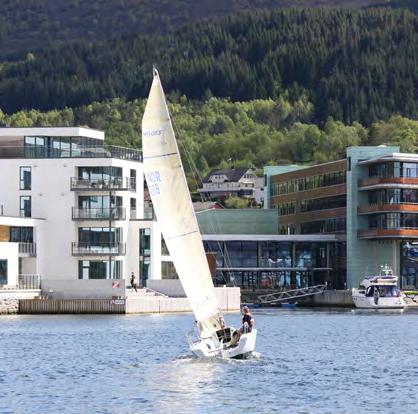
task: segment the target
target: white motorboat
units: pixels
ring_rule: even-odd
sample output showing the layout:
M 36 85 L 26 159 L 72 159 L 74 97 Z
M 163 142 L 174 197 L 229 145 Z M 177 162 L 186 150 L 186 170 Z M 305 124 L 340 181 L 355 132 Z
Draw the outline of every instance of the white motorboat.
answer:
M 398 277 L 394 275 L 392 269 L 386 265 L 381 267 L 379 274 L 368 276 L 362 281 L 359 288 L 352 289 L 352 295 L 354 303 L 357 308 L 374 309 L 403 309 L 406 305 L 404 300 L 404 296 L 398 288 Z
M 236 345 L 235 329 L 226 326 L 222 312 L 219 308 L 211 275 L 185 176 L 170 116 L 158 72 L 154 68 L 152 85 L 142 121 L 143 164 L 145 175 L 156 216 L 173 263 L 188 298 L 196 320 L 197 336 L 196 341 L 189 336 L 190 348 L 195 355 L 202 357 L 242 358 L 251 354 L 255 349 L 257 330 L 253 329 L 249 332 L 242 332 Z

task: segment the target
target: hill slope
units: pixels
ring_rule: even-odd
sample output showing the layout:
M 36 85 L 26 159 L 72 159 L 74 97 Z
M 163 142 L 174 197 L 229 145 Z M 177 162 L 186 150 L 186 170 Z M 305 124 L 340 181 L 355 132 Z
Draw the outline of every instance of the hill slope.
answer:
M 22 1 L 10 0 L 0 0 L 0 57 L 12 54 L 34 51 L 52 42 L 67 42 L 81 39 L 91 41 L 110 39 L 121 35 L 135 33 L 150 34 L 165 33 L 172 28 L 211 17 L 215 18 L 242 11 L 254 9 L 268 9 L 282 7 L 350 6 L 357 7 L 372 5 L 383 1 L 374 0 L 212 0 L 98 0 L 26 0 Z
M 282 10 L 246 13 L 214 23 L 191 25 L 166 36 L 132 36 L 121 39 L 99 43 L 81 41 L 58 47 L 48 48 L 24 60 L 0 64 L 0 108 L 10 113 L 23 108 L 47 109 L 77 106 L 116 97 L 131 99 L 148 96 L 152 63 L 158 64 L 167 91 L 186 95 L 193 99 L 202 99 L 212 95 L 246 101 L 255 98 L 275 98 L 282 95 L 295 99 L 305 96 L 316 106 L 312 121 L 323 122 L 330 116 L 348 123 L 357 120 L 368 125 L 379 119 L 384 119 L 397 112 L 410 117 L 418 117 L 418 74 L 416 67 L 418 52 L 418 15 L 402 10 L 382 9 L 352 10 L 317 9 L 313 10 Z

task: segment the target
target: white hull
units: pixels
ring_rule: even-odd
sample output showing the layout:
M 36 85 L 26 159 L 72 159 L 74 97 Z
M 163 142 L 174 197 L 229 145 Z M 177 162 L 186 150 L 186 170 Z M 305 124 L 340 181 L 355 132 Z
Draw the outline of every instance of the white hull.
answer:
M 367 309 L 404 309 L 406 305 L 402 297 L 379 297 L 377 303 L 375 303 L 375 297 L 368 297 L 358 291 L 358 289 L 353 289 L 352 296 L 356 308 Z
M 207 338 L 201 339 L 195 342 L 190 342 L 190 348 L 194 355 L 200 358 L 204 358 L 219 357 L 227 359 L 231 358 L 244 359 L 249 357 L 255 349 L 257 330 L 253 329 L 251 332 L 241 335 L 238 343 L 235 347 L 231 347 L 211 338 Z

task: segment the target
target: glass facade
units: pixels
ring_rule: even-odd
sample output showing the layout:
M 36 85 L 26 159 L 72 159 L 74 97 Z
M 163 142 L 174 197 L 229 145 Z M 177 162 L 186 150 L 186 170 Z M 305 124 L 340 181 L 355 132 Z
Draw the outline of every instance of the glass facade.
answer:
M 79 260 L 79 279 L 120 279 L 122 274 L 122 262 L 117 260 Z
M 381 163 L 373 164 L 369 166 L 369 177 L 384 178 L 418 178 L 418 163 L 391 161 Z
M 418 203 L 418 190 L 414 189 L 401 189 L 384 189 L 376 191 L 368 191 L 368 198 L 369 204 L 382 204 L 389 203 L 387 204 L 408 203 L 412 203 L 410 204 Z
M 346 231 L 346 217 L 343 218 L 329 219 L 313 221 L 304 223 L 301 224 L 301 234 L 329 233 L 337 233 Z
M 271 188 L 271 196 L 283 195 L 297 192 L 311 190 L 319 188 L 324 187 L 335 185 L 342 184 L 346 182 L 346 170 L 342 170 L 340 171 L 327 173 L 313 176 L 305 177 L 277 183 L 273 182 Z
M 20 167 L 20 181 L 19 186 L 20 190 L 31 190 L 31 167 Z
M 410 213 L 380 213 L 382 214 L 369 215 L 369 229 L 411 229 L 418 228 L 418 214 Z
M 414 290 L 418 288 L 418 242 L 404 242 L 401 246 L 401 288 L 404 289 L 414 289 Z
M 239 286 L 245 289 L 251 289 L 290 288 L 303 287 L 326 283 L 342 290 L 345 286 L 346 269 L 345 264 L 345 243 L 327 242 L 294 242 L 272 241 L 204 241 L 205 252 L 215 254 L 217 269 L 214 280 L 215 284 L 223 285 L 223 284 Z M 337 257 L 344 257 L 340 262 Z
M 302 200 L 300 204 L 300 211 L 302 212 L 319 211 L 317 210 L 332 209 L 337 208 L 346 207 L 346 196 L 344 193 L 343 195 L 333 196 L 331 197 L 317 198 Z

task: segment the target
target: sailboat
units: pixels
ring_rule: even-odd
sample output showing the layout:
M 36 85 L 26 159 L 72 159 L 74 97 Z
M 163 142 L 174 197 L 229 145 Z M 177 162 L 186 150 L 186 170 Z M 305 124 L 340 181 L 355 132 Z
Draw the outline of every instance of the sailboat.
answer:
M 153 80 L 142 122 L 143 167 L 154 210 L 167 247 L 178 275 L 195 316 L 197 339 L 189 334 L 188 340 L 191 351 L 198 357 L 244 358 L 250 356 L 255 349 L 257 330 L 253 329 L 247 332 L 226 326 L 223 314 L 219 307 L 201 236 L 192 203 L 177 144 L 172 123 L 158 72 L 154 67 L 153 72 Z

